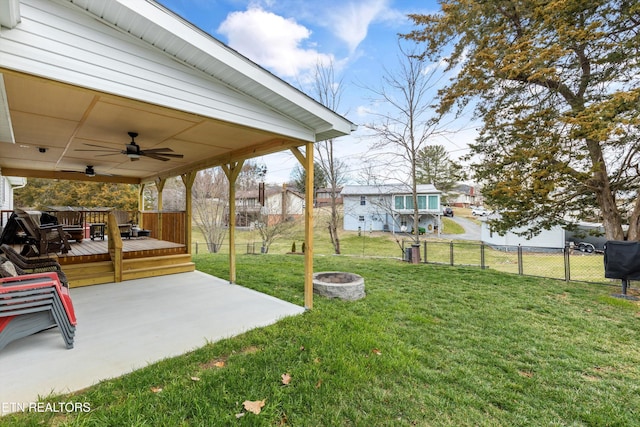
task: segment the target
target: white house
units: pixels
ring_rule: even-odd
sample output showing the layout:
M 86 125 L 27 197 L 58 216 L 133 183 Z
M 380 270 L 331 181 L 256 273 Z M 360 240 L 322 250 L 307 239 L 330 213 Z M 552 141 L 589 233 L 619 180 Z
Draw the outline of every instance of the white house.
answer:
M 486 244 L 497 247 L 514 246 L 520 245 L 525 247 L 554 249 L 563 248 L 565 245 L 565 230 L 560 226 L 555 226 L 548 230 L 543 230 L 537 235 L 529 238 L 525 236 L 521 236 L 516 233 L 526 230 L 526 228 L 515 229 L 502 235 L 497 232 L 492 230 L 487 221 L 481 218 L 481 241 Z
M 467 184 L 458 184 L 447 194 L 448 198 L 447 203 L 452 206 L 468 208 L 472 206 L 480 206 L 483 204 L 482 195 L 475 186 Z
M 304 195 L 285 186 L 268 186 L 265 190 L 264 195 L 265 201 L 263 206 L 260 200 L 259 193 L 259 189 L 236 192 L 236 224 L 240 226 L 250 226 L 253 222 L 266 217 L 268 226 L 284 220 L 300 218 L 303 216 L 305 204 Z
M 0 175 L 0 209 L 2 212 L 2 216 L 0 224 L 1 226 L 5 225 L 13 209 L 14 203 L 14 189 L 24 187 L 27 181 L 26 178 L 16 177 L 7 177 Z
M 354 231 L 360 230 L 375 231 L 387 231 L 396 232 L 413 230 L 413 215 L 414 211 L 411 187 L 406 185 L 388 185 L 348 185 L 344 186 L 341 193 L 344 207 L 344 229 Z M 437 232 L 442 212 L 440 198 L 442 193 L 431 184 L 422 184 L 417 186 L 417 202 L 420 216 L 418 226 L 422 228 L 428 233 Z

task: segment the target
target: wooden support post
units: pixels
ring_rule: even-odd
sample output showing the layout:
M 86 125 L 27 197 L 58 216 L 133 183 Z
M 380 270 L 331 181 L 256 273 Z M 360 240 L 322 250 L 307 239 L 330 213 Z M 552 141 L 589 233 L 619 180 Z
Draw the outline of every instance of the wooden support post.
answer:
M 140 229 L 144 229 L 144 214 L 143 216 L 144 208 L 144 195 L 145 183 L 141 184 L 140 185 L 138 197 L 138 213 L 139 211 L 138 225 Z
M 235 283 L 236 279 L 236 264 L 235 241 L 236 210 L 235 207 L 235 186 L 236 180 L 243 166 L 243 161 L 232 162 L 228 165 L 223 165 L 221 166 L 229 182 L 229 271 L 229 279 L 230 283 Z
M 162 214 L 163 206 L 163 189 L 167 179 L 157 179 L 155 182 L 157 190 L 157 207 L 158 223 L 157 238 L 161 240 L 163 239 Z
M 192 220 L 193 216 L 192 197 L 192 187 L 194 182 L 197 175 L 197 171 L 193 171 L 180 175 L 186 190 L 186 204 L 185 208 L 186 212 L 185 225 L 185 244 L 187 249 L 187 253 L 190 254 L 192 253 Z
M 123 244 L 120 233 L 117 220 L 112 212 L 109 212 L 107 218 L 108 244 L 108 248 L 114 270 L 114 282 L 122 282 L 123 276 Z
M 304 307 L 309 310 L 313 308 L 313 212 L 314 190 L 314 150 L 313 143 L 307 142 L 304 156 L 297 147 L 290 149 L 305 169 L 306 173 L 305 188 L 305 263 L 304 286 Z

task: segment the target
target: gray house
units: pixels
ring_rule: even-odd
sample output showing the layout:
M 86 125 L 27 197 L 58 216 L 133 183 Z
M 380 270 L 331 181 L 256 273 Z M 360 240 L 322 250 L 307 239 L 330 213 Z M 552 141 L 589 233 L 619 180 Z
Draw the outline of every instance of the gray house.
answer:
M 348 185 L 344 186 L 341 193 L 344 207 L 344 230 L 388 231 L 393 232 L 412 232 L 414 224 L 414 207 L 411 186 L 387 184 L 385 185 Z M 433 233 L 437 232 L 442 213 L 441 206 L 441 192 L 431 184 L 418 185 L 417 203 L 420 216 L 417 227 L 424 228 L 426 233 Z

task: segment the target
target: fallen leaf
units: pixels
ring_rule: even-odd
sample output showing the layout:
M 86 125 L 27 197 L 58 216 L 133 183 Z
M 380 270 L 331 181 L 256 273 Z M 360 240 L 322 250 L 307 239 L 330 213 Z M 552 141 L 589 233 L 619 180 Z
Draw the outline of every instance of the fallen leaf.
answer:
M 302 351 L 306 350 L 305 349 L 304 345 L 303 347 L 302 345 L 299 350 Z
M 261 412 L 261 408 L 265 406 L 265 400 L 261 400 L 257 401 L 244 401 L 243 403 L 244 409 L 255 414 L 259 414 Z
M 160 387 L 151 387 L 151 391 L 155 393 L 158 393 L 162 391 L 163 389 Z
M 372 353 L 373 353 L 377 355 L 381 355 L 382 354 L 380 350 L 376 348 L 374 348 L 373 350 L 372 348 Z
M 225 362 L 223 361 L 218 361 L 213 364 L 216 367 L 220 368 L 225 366 Z
M 196 376 L 193 376 L 189 378 L 193 381 L 200 381 L 200 378 Z
M 235 414 L 235 417 L 238 419 L 244 416 L 246 414 L 244 413 L 237 413 L 239 414 Z
M 520 371 L 517 373 L 522 376 L 528 378 L 532 378 L 534 374 L 532 372 L 526 371 Z
M 290 374 L 286 373 L 281 375 L 282 379 L 282 383 L 283 385 L 287 385 L 290 383 L 291 379 L 291 378 Z
M 316 383 L 315 387 L 316 389 L 320 388 L 321 385 L 323 381 L 321 380 L 320 380 Z

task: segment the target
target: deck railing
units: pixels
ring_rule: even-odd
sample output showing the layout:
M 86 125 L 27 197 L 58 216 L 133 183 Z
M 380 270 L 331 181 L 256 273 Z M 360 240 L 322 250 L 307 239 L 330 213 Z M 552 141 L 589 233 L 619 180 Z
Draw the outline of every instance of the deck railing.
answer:
M 132 222 L 138 225 L 142 228 L 150 231 L 150 237 L 181 244 L 186 244 L 186 211 L 127 211 Z M 107 225 L 109 210 L 104 209 L 97 210 L 85 209 L 74 209 L 82 212 L 82 218 L 83 224 L 87 227 L 93 223 L 103 223 Z M 0 210 L 0 226 L 4 227 L 14 210 Z M 43 212 L 54 214 L 62 211 L 50 210 L 44 210 Z M 162 218 L 162 235 L 160 235 L 159 228 L 160 218 Z

